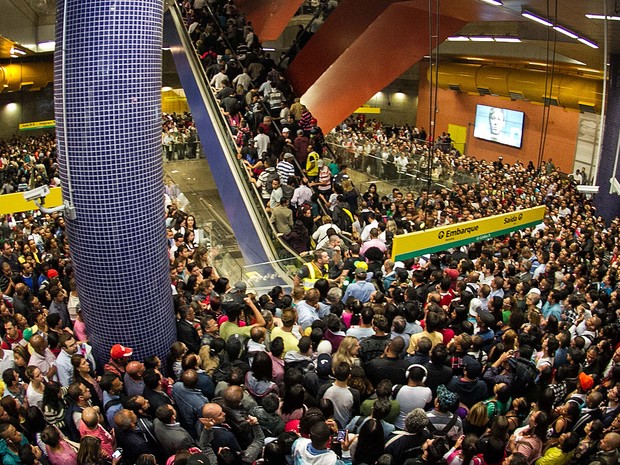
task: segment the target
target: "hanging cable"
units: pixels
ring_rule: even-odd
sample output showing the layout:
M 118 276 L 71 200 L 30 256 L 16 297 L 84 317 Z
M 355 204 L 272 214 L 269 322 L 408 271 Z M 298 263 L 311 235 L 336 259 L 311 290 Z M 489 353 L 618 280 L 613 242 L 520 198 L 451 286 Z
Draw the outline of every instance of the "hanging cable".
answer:
M 432 183 L 432 167 L 433 153 L 436 146 L 436 121 L 438 90 L 438 70 L 439 46 L 438 42 L 439 38 L 440 20 L 440 0 L 436 0 L 436 7 L 433 0 L 429 0 L 428 5 L 428 25 L 429 47 L 429 61 L 430 65 L 429 82 L 429 135 L 431 143 L 428 147 L 427 164 L 426 174 L 427 178 L 427 195 L 424 200 L 424 224 L 422 229 L 427 230 L 428 201 Z
M 544 157 L 547 131 L 548 127 L 555 69 L 555 62 L 557 39 L 557 31 L 554 30 L 553 43 L 553 49 L 551 45 L 550 30 L 547 28 L 546 55 L 545 83 L 543 99 L 544 103 L 543 108 L 537 165 L 539 172 L 542 172 Z M 555 2 L 554 13 L 553 17 L 551 16 L 549 0 L 547 0 L 547 17 L 552 18 L 555 24 L 557 21 L 557 0 Z
M 541 166 L 544 160 L 544 156 L 546 144 L 546 140 L 550 116 L 551 106 L 551 100 L 553 96 L 553 85 L 555 74 L 556 51 L 557 43 L 557 31 L 554 30 L 553 37 L 553 45 L 550 76 L 549 79 L 549 86 L 545 85 L 545 104 L 543 113 L 543 117 L 541 135 L 541 143 L 539 159 L 539 166 Z M 555 0 L 554 9 L 554 14 L 553 19 L 557 24 L 558 6 L 558 2 Z

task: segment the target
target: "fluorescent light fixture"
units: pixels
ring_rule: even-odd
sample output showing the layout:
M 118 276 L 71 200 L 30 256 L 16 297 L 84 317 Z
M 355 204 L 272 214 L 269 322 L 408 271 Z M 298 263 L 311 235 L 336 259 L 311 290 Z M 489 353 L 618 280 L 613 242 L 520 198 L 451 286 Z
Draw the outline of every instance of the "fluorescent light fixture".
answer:
M 469 37 L 463 36 L 451 36 L 446 39 L 449 41 L 469 41 L 470 39 Z
M 19 58 L 19 56 L 14 54 L 11 54 L 10 57 L 13 58 Z
M 163 88 L 162 86 L 162 92 L 168 92 L 172 90 L 172 87 L 168 86 L 164 86 Z
M 544 18 L 538 16 L 526 10 L 522 10 L 522 16 L 523 16 L 534 21 L 546 26 L 549 27 L 554 26 L 551 22 Z
M 594 42 L 582 37 L 578 37 L 578 41 L 592 48 L 597 49 L 600 47 Z
M 275 51 L 275 48 L 273 48 L 263 47 L 263 51 L 266 51 L 271 52 Z
M 494 38 L 489 36 L 473 36 L 469 37 L 469 39 L 474 42 L 493 42 L 494 40 Z
M 36 47 L 36 51 L 39 52 L 54 51 L 55 47 L 55 41 L 45 41 L 47 42 L 42 42 L 37 44 Z
M 578 35 L 571 31 L 560 26 L 553 26 L 553 29 L 571 38 L 576 39 L 578 38 Z
M 10 50 L 10 54 L 13 55 L 17 54 L 22 55 L 26 55 L 26 52 L 20 49 L 13 47 Z
M 169 51 L 170 49 L 170 47 L 162 47 L 162 51 Z
M 521 41 L 522 40 L 516 37 L 494 37 L 495 42 L 510 43 L 520 43 Z
M 605 15 L 597 14 L 586 14 L 585 16 L 589 19 L 603 20 L 605 19 Z M 612 16 L 608 15 L 606 19 L 616 21 L 620 21 L 620 16 Z
M 501 0 L 482 0 L 483 2 L 496 6 L 503 6 L 503 4 Z

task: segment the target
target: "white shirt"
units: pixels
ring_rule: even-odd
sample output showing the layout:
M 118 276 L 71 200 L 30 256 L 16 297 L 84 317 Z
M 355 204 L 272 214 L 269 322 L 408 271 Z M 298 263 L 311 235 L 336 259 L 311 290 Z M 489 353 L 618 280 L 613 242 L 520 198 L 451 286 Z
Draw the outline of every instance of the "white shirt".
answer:
M 367 241 L 369 238 L 370 233 L 371 229 L 376 228 L 378 228 L 378 222 L 375 218 L 372 222 L 365 226 L 361 234 L 361 238 L 363 242 Z

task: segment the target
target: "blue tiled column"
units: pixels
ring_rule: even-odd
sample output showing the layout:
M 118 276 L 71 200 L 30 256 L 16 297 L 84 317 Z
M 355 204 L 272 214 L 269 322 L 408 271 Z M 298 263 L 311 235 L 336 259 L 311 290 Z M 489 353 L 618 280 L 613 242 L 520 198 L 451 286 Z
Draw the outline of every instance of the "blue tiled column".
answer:
M 593 200 L 599 214 L 608 222 L 620 215 L 620 197 L 615 194 L 609 194 L 610 178 L 613 177 L 620 178 L 620 162 L 616 173 L 613 172 L 617 148 L 620 125 L 620 55 L 610 55 L 610 77 L 608 87 L 608 91 L 607 112 L 605 120 L 605 126 L 601 151 L 601 156 L 598 167 L 597 179 L 597 183 L 600 187 L 599 192 Z
M 55 68 L 55 112 L 63 197 L 73 202 L 77 217 L 66 222 L 82 309 L 98 362 L 108 361 L 111 344 L 120 343 L 133 348 L 136 359 L 151 355 L 165 356 L 176 335 L 169 274 L 164 221 L 163 172 L 161 149 L 161 53 L 163 0 L 101 1 L 59 0 L 57 4 Z

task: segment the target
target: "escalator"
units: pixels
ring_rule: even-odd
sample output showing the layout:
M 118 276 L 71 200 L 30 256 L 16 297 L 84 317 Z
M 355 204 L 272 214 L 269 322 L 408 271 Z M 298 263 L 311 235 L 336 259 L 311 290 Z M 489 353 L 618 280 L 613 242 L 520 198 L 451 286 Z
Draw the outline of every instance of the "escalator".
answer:
M 262 206 L 255 186 L 250 182 L 244 169 L 237 159 L 237 149 L 228 125 L 211 90 L 202 66 L 189 37 L 179 7 L 172 1 L 164 16 L 164 47 L 169 47 L 195 123 L 203 148 L 204 153 L 211 169 L 227 215 L 247 266 L 246 280 L 250 286 L 262 294 L 276 285 L 290 288 L 292 281 L 289 277 L 294 269 L 302 264 L 301 258 L 277 238 L 265 210 Z

